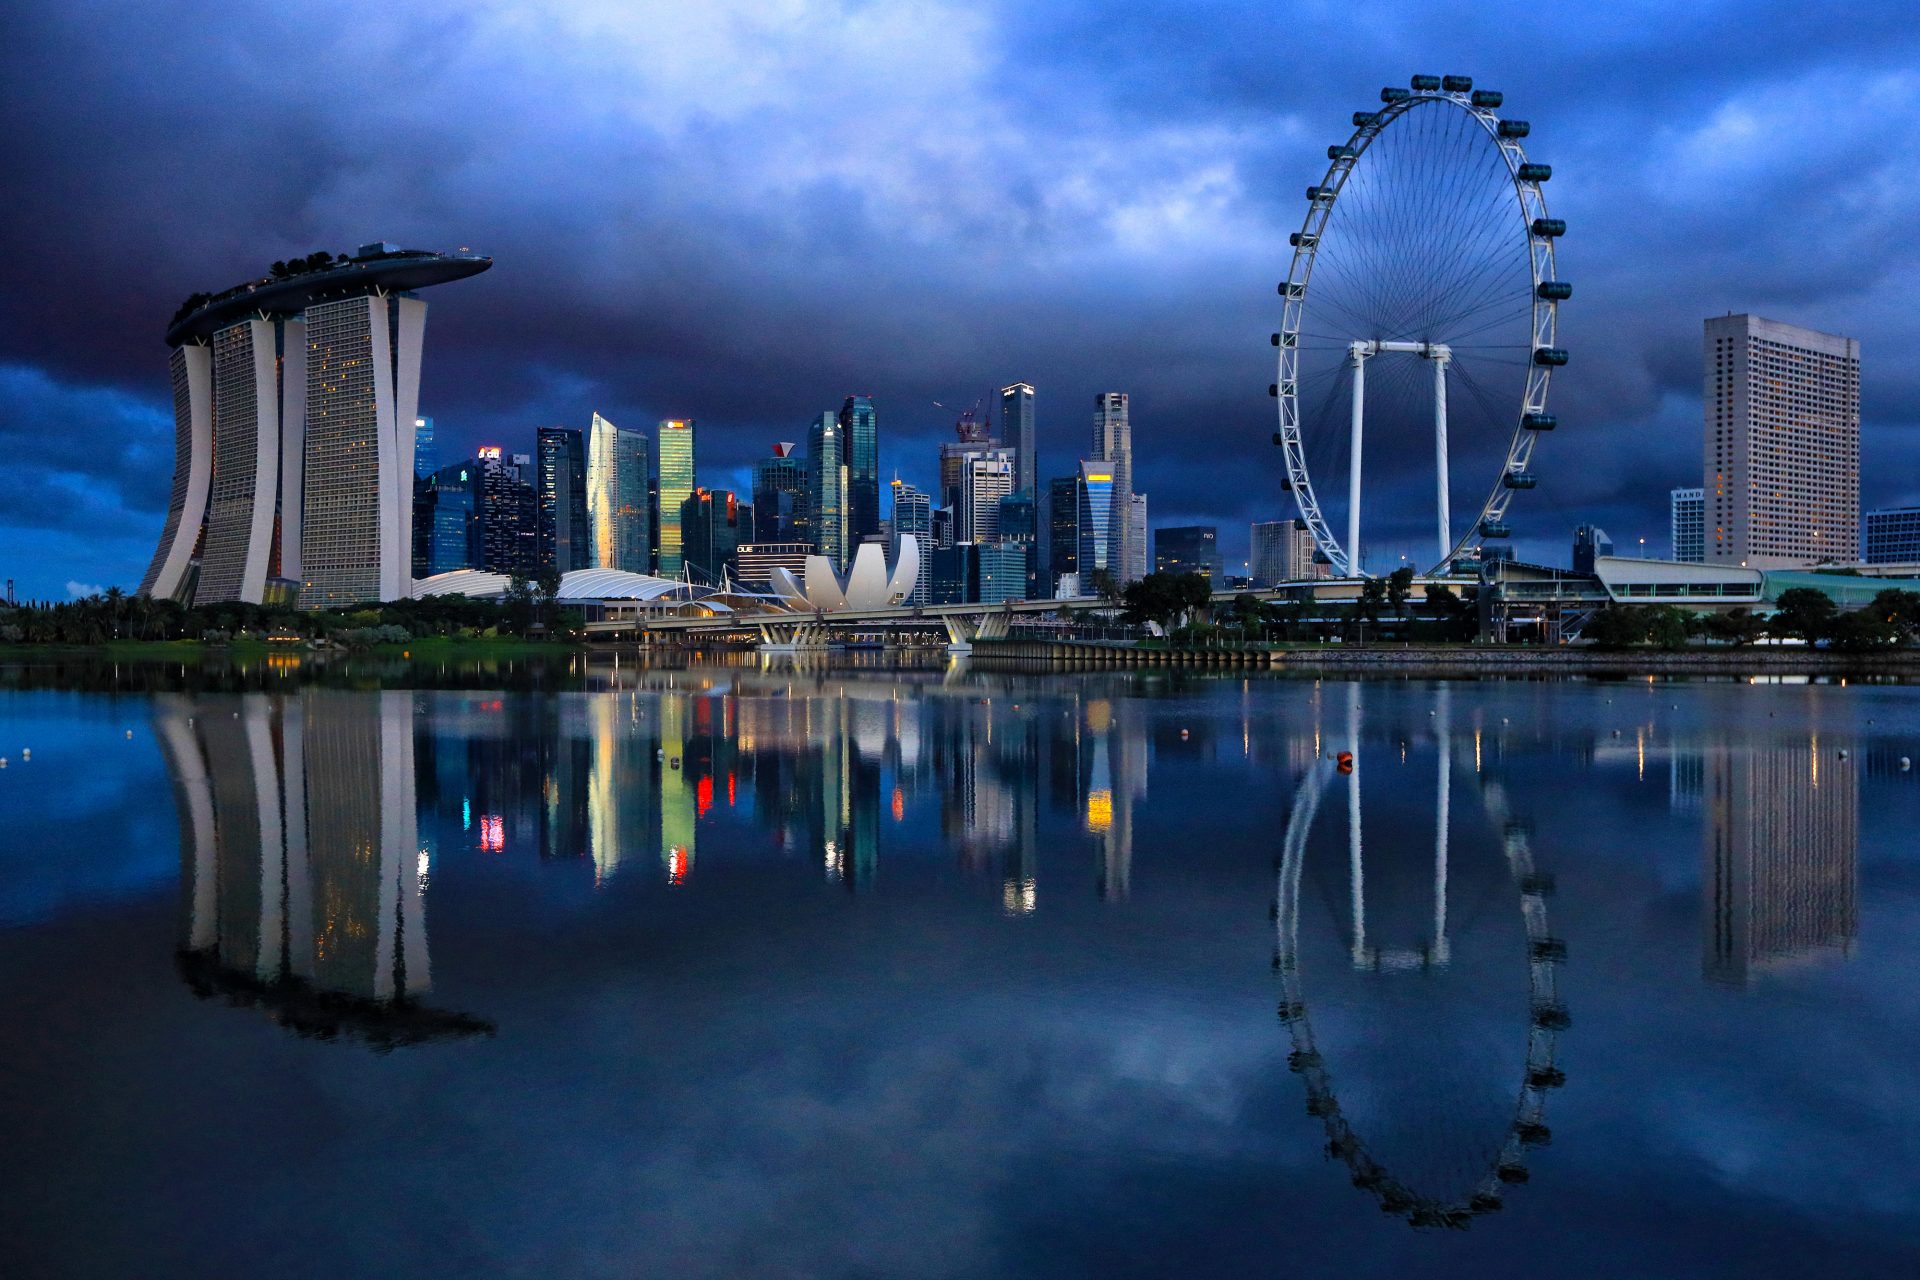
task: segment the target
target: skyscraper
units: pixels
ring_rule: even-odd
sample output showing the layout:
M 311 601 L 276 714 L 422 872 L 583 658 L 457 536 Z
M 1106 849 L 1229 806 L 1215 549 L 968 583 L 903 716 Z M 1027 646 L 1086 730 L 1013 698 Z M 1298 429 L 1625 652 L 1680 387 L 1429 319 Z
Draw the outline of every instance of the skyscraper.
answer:
M 1001 438 L 1010 444 L 1015 453 L 1015 492 L 1037 493 L 1038 480 L 1035 427 L 1034 387 L 1023 382 L 1001 388 Z
M 1255 587 L 1266 587 L 1285 582 L 1302 581 L 1322 576 L 1326 566 L 1315 565 L 1315 542 L 1304 520 L 1295 518 L 1253 523 L 1250 529 L 1250 574 Z
M 1135 563 L 1130 581 L 1145 576 L 1148 540 L 1148 500 L 1145 494 L 1135 492 L 1130 495 L 1130 518 L 1127 531 L 1128 546 Z
M 1154 531 L 1154 568 L 1157 573 L 1200 573 L 1217 586 L 1224 582 L 1224 570 L 1216 526 L 1168 526 Z
M 1039 597 L 1038 574 L 1039 544 L 1034 532 L 1037 526 L 1035 497 L 1031 491 L 1017 491 L 1001 498 L 999 502 L 998 537 L 1000 542 L 1017 544 L 1024 548 L 1026 582 L 1018 599 Z
M 955 492 L 956 539 L 960 541 L 990 542 L 1000 538 L 1000 500 L 1014 492 L 1013 483 L 1014 461 L 1011 450 L 997 448 L 967 455 L 963 459 L 959 483 Z
M 1145 548 L 1143 541 L 1137 545 L 1134 538 L 1133 469 L 1129 401 L 1128 394 L 1120 392 L 1105 392 L 1096 396 L 1096 412 L 1093 426 L 1091 459 L 1105 464 L 1111 473 L 1112 499 L 1108 513 L 1109 527 L 1105 536 L 1111 562 L 1099 566 L 1109 568 L 1122 583 L 1144 576 Z
M 794 454 L 795 444 L 788 442 L 775 443 L 772 456 L 758 459 L 753 466 L 752 506 L 754 521 L 754 541 L 758 543 L 783 543 L 807 540 L 807 472 L 803 460 Z
M 1041 532 L 1046 541 L 1043 594 L 1050 597 L 1056 592 L 1061 575 L 1078 573 L 1079 529 L 1079 496 L 1080 480 L 1078 475 L 1051 479 L 1048 488 L 1046 528 Z
M 911 485 L 896 479 L 892 482 L 892 513 L 890 521 L 891 556 L 896 564 L 899 552 L 900 538 L 904 535 L 912 535 L 917 539 L 922 555 L 922 569 L 906 602 L 912 605 L 926 605 L 930 599 L 930 556 L 934 543 L 932 531 L 932 510 L 929 495 Z
M 1672 559 L 1682 562 L 1702 562 L 1705 557 L 1705 511 L 1704 488 L 1674 488 L 1670 493 L 1670 526 Z
M 639 573 L 652 573 L 652 516 L 650 494 L 651 448 L 645 434 L 618 428 L 596 412 L 592 419 L 587 442 L 587 513 L 591 564 Z
M 534 488 L 527 476 L 531 464 L 527 455 L 506 456 L 498 446 L 479 449 L 482 568 L 492 572 L 533 574 L 539 572 L 537 513 Z
M 1859 543 L 1859 341 L 1743 314 L 1712 318 L 1705 321 L 1704 539 L 1706 560 L 1758 568 L 1786 568 L 1854 558 Z
M 656 570 L 661 577 L 680 578 L 683 568 L 683 535 L 680 522 L 683 505 L 696 488 L 696 425 L 694 420 L 661 420 L 658 430 L 658 502 L 659 536 Z
M 587 509 L 586 452 L 582 431 L 556 426 L 537 429 L 537 476 L 538 560 L 541 571 L 563 574 L 591 566 Z
M 1112 513 L 1115 502 L 1113 467 L 1103 461 L 1083 460 L 1080 465 L 1076 499 L 1077 542 L 1076 565 L 1082 593 L 1092 593 L 1094 574 L 1104 571 L 1118 578 L 1114 541 L 1115 528 Z
M 809 430 L 808 480 L 810 533 L 817 553 L 828 557 L 836 568 L 844 568 L 849 551 L 848 524 L 848 473 L 840 423 L 835 414 L 823 411 L 816 419 Z
M 430 477 L 438 467 L 438 455 L 433 417 L 421 416 L 415 418 L 415 431 L 414 474 L 420 478 Z
M 1575 572 L 1590 574 L 1596 572 L 1596 559 L 1604 557 L 1611 557 L 1614 552 L 1614 543 L 1604 530 L 1595 525 L 1583 524 L 1576 528 L 1573 541 L 1572 554 L 1573 568 Z
M 848 514 L 847 545 L 854 548 L 866 537 L 880 531 L 880 492 L 876 412 L 869 396 L 857 395 L 846 398 L 838 418 L 848 478 L 847 507 Z
M 682 504 L 683 555 L 687 580 L 705 585 L 717 585 L 739 571 L 738 550 L 742 542 L 751 542 L 751 509 L 741 506 L 732 491 L 697 489 Z
M 273 276 L 186 301 L 169 327 L 176 427 L 176 474 L 165 528 L 140 589 L 146 595 L 180 599 L 192 586 L 195 602 L 265 601 L 271 588 L 313 606 L 405 598 L 411 591 L 415 436 L 425 304 L 410 291 L 485 271 L 491 259 L 407 250 L 376 242 L 341 260 L 325 254 L 275 266 Z M 191 573 L 196 549 L 205 545 L 197 584 Z
M 460 569 L 483 567 L 483 551 L 480 534 L 481 472 L 477 462 L 466 462 L 443 467 L 424 482 L 428 491 L 423 500 L 429 508 L 423 531 L 425 544 L 416 552 L 423 571 L 417 576 L 428 576 Z

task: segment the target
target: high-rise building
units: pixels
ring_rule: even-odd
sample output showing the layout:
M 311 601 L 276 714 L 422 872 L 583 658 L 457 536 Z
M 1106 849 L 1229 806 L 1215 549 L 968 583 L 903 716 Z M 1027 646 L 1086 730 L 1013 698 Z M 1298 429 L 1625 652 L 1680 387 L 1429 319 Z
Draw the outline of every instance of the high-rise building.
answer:
M 507 456 L 497 445 L 479 449 L 480 486 L 481 568 L 491 572 L 533 574 L 539 572 L 537 511 L 534 488 L 526 476 L 531 469 L 527 454 Z
M 1011 450 L 996 448 L 964 456 L 955 496 L 956 539 L 960 541 L 988 542 L 997 540 L 1001 533 L 999 521 L 1001 500 L 1013 492 L 1014 461 Z
M 751 509 L 741 506 L 732 491 L 697 489 L 682 504 L 681 521 L 685 575 L 688 581 L 706 585 L 717 585 L 738 571 L 738 549 L 742 541 L 751 541 Z
M 1113 468 L 1106 461 L 1084 460 L 1080 464 L 1076 500 L 1076 521 L 1077 539 L 1076 568 L 1083 592 L 1092 593 L 1094 573 L 1106 572 L 1118 579 L 1118 563 L 1115 544 L 1115 525 L 1111 515 L 1116 499 Z
M 657 572 L 661 577 L 680 578 L 684 567 L 683 534 L 680 522 L 683 505 L 696 487 L 696 425 L 693 419 L 678 420 L 661 420 L 658 429 L 658 517 Z
M 1026 548 L 1026 585 L 1021 599 L 1039 597 L 1039 543 L 1034 531 L 1037 527 L 1036 502 L 1031 490 L 1020 490 L 1001 498 L 999 504 L 998 528 L 1000 541 L 1018 544 Z
M 582 431 L 556 426 L 537 429 L 536 497 L 538 532 L 538 563 L 541 571 L 563 574 L 592 565 L 587 509 L 586 450 Z
M 973 544 L 969 567 L 971 574 L 967 602 L 996 603 L 1024 599 L 1026 592 L 1029 543 L 1010 540 L 996 540 Z
M 1104 392 L 1096 396 L 1096 412 L 1093 425 L 1091 459 L 1105 464 L 1112 474 L 1112 499 L 1108 513 L 1109 527 L 1106 540 L 1110 551 L 1110 569 L 1122 583 L 1144 577 L 1146 553 L 1144 538 L 1136 540 L 1134 533 L 1136 518 L 1134 495 L 1129 396 L 1121 392 Z
M 1329 576 L 1330 566 L 1318 564 L 1315 559 L 1316 543 L 1304 519 L 1291 519 L 1253 523 L 1250 528 L 1250 574 L 1254 587 L 1265 587 Z
M 795 445 L 790 442 L 775 443 L 772 456 L 758 459 L 753 466 L 752 504 L 754 516 L 754 541 L 760 543 L 807 542 L 807 473 L 803 460 L 794 453 Z
M 324 255 L 277 265 L 273 277 L 187 300 L 169 327 L 176 427 L 176 472 L 166 525 L 140 590 L 147 595 L 180 599 L 192 585 L 195 602 L 265 601 L 270 589 L 309 606 L 404 598 L 411 591 L 415 437 L 425 305 L 412 291 L 485 271 L 492 260 L 369 244 L 343 260 Z M 199 548 L 199 578 L 190 571 Z
M 1154 571 L 1165 573 L 1200 573 L 1217 586 L 1224 582 L 1224 565 L 1218 543 L 1217 526 L 1169 526 L 1153 531 Z
M 1573 570 L 1578 573 L 1591 574 L 1596 571 L 1596 559 L 1614 555 L 1614 543 L 1604 530 L 1593 524 L 1582 524 L 1576 528 L 1573 539 L 1572 554 Z
M 644 433 L 620 429 L 596 412 L 592 418 L 587 440 L 586 499 L 590 563 L 598 566 L 645 574 L 653 571 L 653 522 L 650 484 L 651 445 Z
M 1672 559 L 1681 562 L 1702 562 L 1705 558 L 1705 492 L 1703 488 L 1677 488 L 1670 491 L 1670 530 Z
M 1046 527 L 1043 532 L 1045 541 L 1044 596 L 1052 596 L 1062 575 L 1078 573 L 1079 529 L 1079 479 L 1078 475 L 1051 479 L 1048 485 Z
M 928 557 L 934 545 L 932 523 L 932 509 L 929 495 L 913 486 L 896 479 L 892 483 L 892 513 L 889 524 L 891 545 L 889 553 L 897 564 L 901 536 L 910 535 L 916 537 L 922 556 L 922 569 L 906 602 L 911 605 L 924 605 L 930 602 L 930 578 Z
M 430 416 L 415 417 L 415 432 L 414 475 L 423 479 L 431 476 L 438 467 L 438 457 L 434 421 Z
M 1903 506 L 1878 509 L 1866 512 L 1863 519 L 1864 532 L 1861 559 L 1867 564 L 1903 564 L 1920 562 L 1920 506 Z
M 476 460 L 442 467 L 422 482 L 423 491 L 416 500 L 422 513 L 416 521 L 416 578 L 457 570 L 482 567 L 484 557 L 481 534 L 481 468 Z
M 1034 407 L 1035 392 L 1032 386 L 1023 382 L 1001 388 L 1001 436 L 1015 451 L 1015 492 L 1037 493 L 1038 481 Z
M 878 533 L 881 519 L 877 424 L 877 416 L 869 396 L 848 396 L 838 416 L 847 474 L 847 545 L 853 548 L 870 535 Z
M 1148 501 L 1146 495 L 1137 492 L 1130 494 L 1130 519 L 1128 529 L 1128 544 L 1135 559 L 1133 580 L 1145 576 L 1148 541 Z
M 1250 525 L 1249 573 L 1254 587 L 1270 587 L 1290 579 L 1287 575 L 1287 560 L 1288 544 L 1294 531 L 1294 520 L 1282 520 L 1254 522 Z
M 848 536 L 848 473 L 839 420 L 834 413 L 824 412 L 816 418 L 809 431 L 808 479 L 810 532 L 817 553 L 828 557 L 836 568 L 844 568 L 852 543 Z
M 1854 558 L 1859 541 L 1859 341 L 1748 315 L 1730 315 L 1705 321 L 1704 539 L 1706 560 L 1758 568 L 1786 568 Z

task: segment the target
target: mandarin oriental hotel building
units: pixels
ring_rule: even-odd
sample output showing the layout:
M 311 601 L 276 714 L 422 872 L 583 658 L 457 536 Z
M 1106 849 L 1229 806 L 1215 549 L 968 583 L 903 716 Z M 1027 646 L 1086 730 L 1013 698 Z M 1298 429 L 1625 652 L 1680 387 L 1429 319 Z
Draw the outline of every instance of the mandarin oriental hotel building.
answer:
M 414 447 L 426 305 L 413 291 L 486 271 L 492 259 L 370 244 L 345 259 L 321 255 L 276 266 L 275 275 L 210 296 L 194 295 L 168 330 L 176 427 L 176 469 L 167 520 L 140 593 L 200 604 L 236 601 L 322 607 L 406 598 L 411 592 Z

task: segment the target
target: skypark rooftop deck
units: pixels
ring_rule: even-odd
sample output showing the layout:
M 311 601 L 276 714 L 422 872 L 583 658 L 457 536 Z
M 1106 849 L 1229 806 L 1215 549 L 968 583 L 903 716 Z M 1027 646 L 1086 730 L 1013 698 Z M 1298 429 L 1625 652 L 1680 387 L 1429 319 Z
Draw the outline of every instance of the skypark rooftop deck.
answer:
M 171 324 L 166 333 L 166 344 L 174 347 L 210 338 L 212 334 L 256 312 L 289 313 L 301 311 L 314 302 L 372 293 L 408 291 L 476 275 L 491 268 L 492 258 L 464 253 L 442 253 L 379 244 L 363 246 L 352 256 L 334 260 L 331 265 L 297 274 L 256 279 L 211 296 Z

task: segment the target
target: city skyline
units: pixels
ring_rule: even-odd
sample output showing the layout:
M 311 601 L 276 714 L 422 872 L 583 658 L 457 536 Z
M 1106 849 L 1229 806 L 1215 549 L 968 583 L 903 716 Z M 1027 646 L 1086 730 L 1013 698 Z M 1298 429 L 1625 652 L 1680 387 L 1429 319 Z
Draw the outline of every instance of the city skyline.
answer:
M 419 409 L 436 420 L 442 460 L 552 422 L 582 428 L 593 410 L 636 424 L 684 414 L 702 421 L 702 482 L 741 491 L 763 441 L 858 390 L 887 418 L 887 471 L 945 436 L 951 416 L 932 405 L 1025 379 L 1037 388 L 1038 481 L 1071 473 L 1076 405 L 1109 386 L 1128 389 L 1140 425 L 1135 446 L 1159 524 L 1217 523 L 1233 566 L 1248 522 L 1286 517 L 1264 392 L 1273 288 L 1323 146 L 1410 56 L 1499 85 L 1534 122 L 1581 296 L 1568 336 L 1579 358 L 1554 388 L 1562 428 L 1542 451 L 1540 493 L 1514 508 L 1517 551 L 1542 557 L 1583 520 L 1657 544 L 1700 417 L 1695 326 L 1731 309 L 1860 339 L 1866 507 L 1920 500 L 1920 371 L 1897 357 L 1920 337 L 1903 304 L 1909 259 L 1869 248 L 1911 221 L 1920 197 L 1894 163 L 1912 126 L 1882 110 L 1920 68 L 1917 40 L 1888 10 L 1863 9 L 1841 30 L 1789 10 L 1732 34 L 1712 9 L 1607 35 L 1577 18 L 1522 38 L 1498 5 L 1460 30 L 1411 18 L 1390 37 L 1307 15 L 1286 29 L 1314 51 L 1277 72 L 1261 54 L 1279 19 L 1233 11 L 1164 32 L 1122 13 L 1085 50 L 1069 38 L 1088 17 L 1068 6 L 1033 16 L 986 10 L 970 22 L 780 31 L 762 50 L 742 50 L 718 17 L 690 17 L 691 33 L 527 14 L 505 24 L 433 30 L 450 58 L 434 75 L 396 74 L 384 55 L 340 51 L 346 28 L 383 32 L 394 49 L 430 37 L 411 18 L 382 11 L 318 22 L 242 8 L 216 33 L 136 14 L 107 33 L 51 5 L 24 15 L 6 53 L 10 103 L 48 122 L 12 143 L 21 199 L 0 216 L 15 299 L 0 312 L 0 432 L 29 457 L 0 483 L 0 559 L 26 595 L 62 596 L 66 584 L 136 586 L 165 517 L 171 418 L 154 329 L 182 295 L 260 262 L 383 236 L 409 243 L 466 243 L 513 266 L 465 288 L 457 315 L 438 312 Z M 172 137 L 212 99 L 239 96 L 251 118 L 330 139 L 309 171 L 289 164 L 271 129 L 209 138 L 222 163 L 178 175 L 77 112 L 77 85 Z M 332 96 L 285 95 L 301 66 L 329 56 L 401 96 L 391 109 L 433 119 L 428 141 L 488 157 L 471 173 L 400 163 L 393 139 Z M 855 55 L 875 42 L 899 44 L 886 123 L 867 119 L 863 94 L 814 95 L 769 117 L 760 107 L 821 54 Z M 609 247 L 601 222 L 561 201 L 566 177 L 637 149 L 666 177 L 621 184 L 647 252 Z M 1161 118 L 1121 98 L 1092 49 L 1110 46 L 1143 65 L 1174 53 L 1215 91 L 1169 101 Z M 601 54 L 599 43 L 631 53 L 609 85 L 637 123 L 624 140 L 599 129 L 587 90 L 539 98 L 547 66 Z M 1838 162 L 1859 178 L 1846 225 L 1807 251 L 1804 231 Z M 1026 95 L 981 94 L 1036 39 L 1049 72 Z M 859 217 L 824 228 L 804 211 L 855 182 L 871 196 Z M 1414 459 L 1369 461 L 1386 503 L 1422 487 Z M 195 85 L 139 71 L 154 48 L 215 69 Z M 680 76 L 695 77 L 717 135 L 692 148 Z M 1370 539 L 1388 557 L 1423 534 L 1413 515 Z M 914 140 L 947 131 L 970 141 L 968 157 L 926 154 Z M 211 210 L 189 233 L 149 211 L 164 204 Z M 1677 154 L 1703 179 L 1696 192 L 1661 177 Z M 979 301 L 982 321 L 945 324 L 956 297 Z M 920 84 L 927 66 L 962 69 L 939 95 Z M 766 74 L 763 89 L 723 72 L 738 60 Z M 124 447 L 101 451 L 76 421 L 113 433 Z M 470 67 L 503 58 L 480 96 Z M 460 99 L 487 100 L 486 113 L 445 109 Z M 675 39 L 692 46 L 687 58 L 656 57 Z M 232 70 L 242 48 L 263 74 Z

